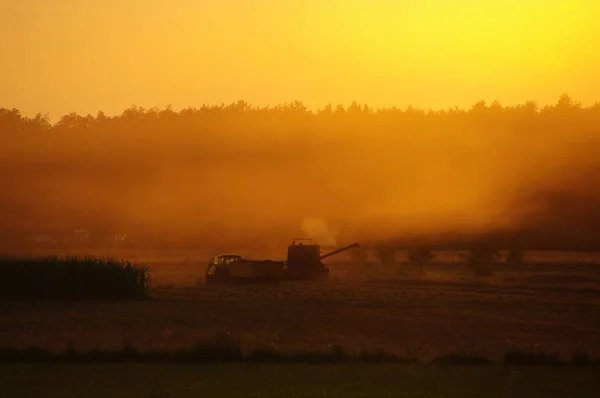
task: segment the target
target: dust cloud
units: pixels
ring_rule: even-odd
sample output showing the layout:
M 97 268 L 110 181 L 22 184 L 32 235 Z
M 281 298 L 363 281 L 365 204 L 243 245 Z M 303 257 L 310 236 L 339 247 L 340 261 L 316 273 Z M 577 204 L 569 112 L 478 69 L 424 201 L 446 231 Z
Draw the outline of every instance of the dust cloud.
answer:
M 468 110 L 423 111 L 410 108 L 374 110 L 359 104 L 310 112 L 299 102 L 271 108 L 255 108 L 243 102 L 230 105 L 181 110 L 131 108 L 116 116 L 66 115 L 53 125 L 45 117 L 25 118 L 16 110 L 0 110 L 0 134 L 5 144 L 0 147 L 0 173 L 3 177 L 0 205 L 0 243 L 24 240 L 33 233 L 49 232 L 66 237 L 74 229 L 88 228 L 97 242 L 109 242 L 114 233 L 125 233 L 143 247 L 208 247 L 223 251 L 231 248 L 284 246 L 303 233 L 325 245 L 341 245 L 357 241 L 365 245 L 410 244 L 461 245 L 480 239 L 544 247 L 586 247 L 600 244 L 599 181 L 600 106 L 583 107 L 564 95 L 556 105 L 539 109 L 533 102 L 514 107 L 478 103 Z
M 326 223 L 322 220 L 315 218 L 305 218 L 302 223 L 302 230 L 304 234 L 318 244 L 322 246 L 328 247 L 332 247 L 336 246 L 336 242 L 337 231 L 331 231 Z

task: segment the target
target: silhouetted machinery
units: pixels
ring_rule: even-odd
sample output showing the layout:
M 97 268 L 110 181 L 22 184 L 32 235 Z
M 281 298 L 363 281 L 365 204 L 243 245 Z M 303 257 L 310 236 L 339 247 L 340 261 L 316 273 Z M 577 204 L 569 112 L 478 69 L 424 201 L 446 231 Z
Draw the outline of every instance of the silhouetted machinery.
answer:
M 233 254 L 223 254 L 221 255 L 213 256 L 207 268 L 205 277 L 207 284 L 217 284 L 243 282 L 274 282 L 279 280 L 283 277 L 284 261 L 258 260 L 252 260 L 246 259 L 239 255 Z
M 287 261 L 255 260 L 249 260 L 235 254 L 226 254 L 213 256 L 206 270 L 206 283 L 211 284 L 217 284 L 241 282 L 278 281 L 282 279 L 301 280 L 312 280 L 327 275 L 330 271 L 329 267 L 323 264 L 322 260 L 353 248 L 359 247 L 359 243 L 354 243 L 328 253 L 321 255 L 321 247 L 317 244 L 304 244 L 302 239 L 297 244 L 295 239 L 288 248 Z
M 317 244 L 303 244 L 301 239 L 297 244 L 295 239 L 288 248 L 287 260 L 284 275 L 285 279 L 313 279 L 321 275 L 330 273 L 330 268 L 321 262 L 324 259 L 356 247 L 360 247 L 358 243 L 354 243 L 323 255 L 321 255 L 321 247 Z

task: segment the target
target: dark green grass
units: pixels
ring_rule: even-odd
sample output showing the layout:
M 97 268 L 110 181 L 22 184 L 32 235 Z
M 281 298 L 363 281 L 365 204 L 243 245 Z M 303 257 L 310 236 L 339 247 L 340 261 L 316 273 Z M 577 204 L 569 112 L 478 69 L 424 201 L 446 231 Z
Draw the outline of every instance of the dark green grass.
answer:
M 440 365 L 478 366 L 487 365 L 492 363 L 491 359 L 485 356 L 470 353 L 458 352 L 456 353 L 443 355 L 438 357 L 434 358 L 433 363 Z
M 64 397 L 113 398 L 212 397 L 350 397 L 545 397 L 595 397 L 600 387 L 597 368 L 567 368 L 545 367 L 515 368 L 500 366 L 477 366 L 445 367 L 418 365 L 376 364 L 353 364 L 190 364 L 184 365 L 162 364 L 120 364 L 72 365 L 28 364 L 0 365 L 0 388 L 2 396 L 23 398 L 34 397 L 53 398 Z
M 415 358 L 400 356 L 382 348 L 372 351 L 363 350 L 349 351 L 338 344 L 323 350 L 304 350 L 284 352 L 272 347 L 257 347 L 245 353 L 238 341 L 228 334 L 216 334 L 199 341 L 188 349 L 170 350 L 147 350 L 141 351 L 128 342 L 119 350 L 99 350 L 79 351 L 69 343 L 64 350 L 52 351 L 33 346 L 28 348 L 5 347 L 0 349 L 0 363 L 139 363 L 169 363 L 173 364 L 190 363 L 293 363 L 308 364 L 389 363 L 409 365 L 423 363 Z M 594 358 L 583 352 L 575 352 L 569 361 L 564 361 L 558 354 L 539 351 L 508 350 L 501 361 L 495 361 L 486 356 L 474 353 L 456 352 L 437 356 L 425 364 L 444 366 L 469 366 L 502 365 L 517 367 L 533 367 L 537 366 L 554 367 L 600 367 L 600 359 Z
M 93 257 L 44 257 L 36 258 L 14 257 L 0 257 L 0 300 L 81 300 L 104 299 L 139 299 L 145 297 L 150 281 L 149 268 L 134 265 L 127 261 L 117 260 L 110 258 L 104 259 Z
M 240 347 L 233 342 L 220 338 L 210 338 L 187 349 L 171 351 L 140 351 L 131 345 L 127 345 L 118 350 L 99 350 L 79 351 L 72 347 L 68 347 L 64 350 L 56 351 L 44 350 L 38 347 L 31 347 L 23 349 L 7 347 L 0 350 L 0 363 L 214 363 L 306 363 L 311 364 L 326 363 L 330 364 L 358 362 L 363 363 L 416 363 L 416 360 L 403 358 L 383 350 L 369 351 L 348 352 L 338 345 L 327 350 L 295 351 L 287 354 L 274 349 L 259 347 L 245 354 Z

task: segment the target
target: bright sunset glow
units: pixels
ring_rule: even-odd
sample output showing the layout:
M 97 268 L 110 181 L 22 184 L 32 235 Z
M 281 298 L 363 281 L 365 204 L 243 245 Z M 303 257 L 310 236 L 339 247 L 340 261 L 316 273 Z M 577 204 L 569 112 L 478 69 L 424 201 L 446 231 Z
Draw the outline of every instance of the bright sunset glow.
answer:
M 600 15 L 600 3 L 594 0 L 323 0 L 286 1 L 270 0 L 169 1 L 0 0 L 0 29 L 3 60 L 0 64 L 0 106 L 19 109 L 26 115 L 49 111 L 53 120 L 68 112 L 95 113 L 100 110 L 113 115 L 134 104 L 146 107 L 172 105 L 174 109 L 243 100 L 256 105 L 272 105 L 298 99 L 314 110 L 330 102 L 348 104 L 354 100 L 374 106 L 415 106 L 423 108 L 469 107 L 479 100 L 499 100 L 504 106 L 536 99 L 540 104 L 553 103 L 563 91 L 586 104 L 594 103 L 600 84 L 595 75 L 600 66 L 598 19 Z
M 0 133 L 6 136 L 0 149 L 0 169 L 10 190 L 2 195 L 0 224 L 19 228 L 30 223 L 76 224 L 103 230 L 127 230 L 130 234 L 169 235 L 172 240 L 232 245 L 245 243 L 246 236 L 260 236 L 266 246 L 295 232 L 306 219 L 317 219 L 340 233 L 340 240 L 379 241 L 428 232 L 525 230 L 539 238 L 550 226 L 579 223 L 561 231 L 586 235 L 597 229 L 594 207 L 599 190 L 579 176 L 596 174 L 600 98 L 598 20 L 600 3 L 590 0 L 410 0 L 282 1 L 277 0 L 170 1 L 0 0 L 3 58 L 0 68 Z M 211 233 L 217 225 L 222 234 Z

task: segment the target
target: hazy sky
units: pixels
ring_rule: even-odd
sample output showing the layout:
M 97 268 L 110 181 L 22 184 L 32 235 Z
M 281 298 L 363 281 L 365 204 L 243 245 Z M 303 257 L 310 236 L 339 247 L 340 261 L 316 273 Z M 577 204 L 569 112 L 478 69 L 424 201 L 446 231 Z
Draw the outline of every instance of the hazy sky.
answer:
M 600 100 L 600 44 L 600 0 L 213 0 L 0 0 L 0 107 L 17 107 L 25 113 L 50 112 L 53 118 L 72 111 L 95 114 L 100 109 L 112 115 L 134 104 L 146 107 L 172 105 L 174 109 L 240 100 L 263 106 L 297 99 L 314 109 L 331 102 L 347 104 L 354 100 L 376 106 L 467 107 L 481 99 L 511 104 L 535 99 L 541 104 L 554 102 L 563 91 L 587 104 Z

